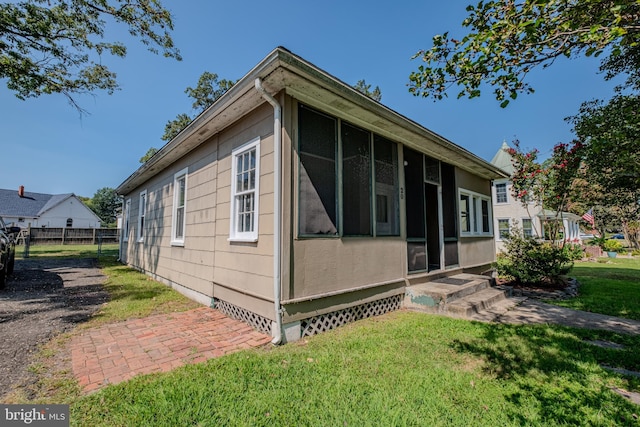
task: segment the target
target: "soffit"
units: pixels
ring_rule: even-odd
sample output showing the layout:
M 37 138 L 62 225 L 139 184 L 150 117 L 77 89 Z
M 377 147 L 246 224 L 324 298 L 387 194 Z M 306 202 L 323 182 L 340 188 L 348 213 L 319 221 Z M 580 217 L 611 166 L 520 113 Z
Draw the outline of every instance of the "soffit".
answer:
M 494 179 L 508 176 L 503 171 L 461 147 L 360 93 L 353 88 L 283 48 L 278 48 L 273 51 L 219 99 L 195 119 L 179 134 L 121 184 L 117 189 L 118 194 L 127 194 L 168 167 L 177 160 L 193 150 L 260 105 L 265 102 L 254 86 L 255 79 L 260 78 L 266 91 L 274 95 L 284 89 L 286 93 L 306 104 L 310 105 L 422 152 L 487 179 Z

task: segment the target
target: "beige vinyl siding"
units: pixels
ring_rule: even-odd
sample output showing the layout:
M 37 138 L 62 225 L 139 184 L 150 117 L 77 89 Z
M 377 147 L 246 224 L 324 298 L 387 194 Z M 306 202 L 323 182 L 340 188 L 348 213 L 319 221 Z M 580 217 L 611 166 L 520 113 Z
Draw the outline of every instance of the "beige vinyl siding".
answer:
M 254 294 L 266 299 L 273 299 L 273 109 L 265 103 L 240 122 L 220 134 L 219 158 L 218 163 L 215 259 L 212 281 L 227 291 L 227 301 L 241 306 L 249 297 L 240 293 L 228 292 L 233 289 Z M 229 242 L 231 202 L 231 172 L 232 150 L 245 144 L 256 137 L 260 137 L 260 169 L 258 235 L 258 242 Z M 214 293 L 216 297 L 220 297 L 216 286 Z
M 229 128 L 217 135 L 143 185 L 147 192 L 147 207 L 145 237 L 144 243 L 129 242 L 125 247 L 128 263 L 166 283 L 177 284 L 210 297 L 220 297 L 216 292 L 221 292 L 229 297 L 228 301 L 240 305 L 251 299 L 242 292 L 247 292 L 260 295 L 268 299 L 273 297 L 273 112 L 269 106 L 262 106 Z M 248 244 L 227 241 L 229 237 L 231 149 L 261 136 L 259 237 L 257 242 Z M 188 167 L 186 220 L 184 246 L 171 246 L 171 234 L 174 173 Z M 131 192 L 132 205 L 131 210 L 132 218 L 138 218 L 138 194 L 143 188 Z

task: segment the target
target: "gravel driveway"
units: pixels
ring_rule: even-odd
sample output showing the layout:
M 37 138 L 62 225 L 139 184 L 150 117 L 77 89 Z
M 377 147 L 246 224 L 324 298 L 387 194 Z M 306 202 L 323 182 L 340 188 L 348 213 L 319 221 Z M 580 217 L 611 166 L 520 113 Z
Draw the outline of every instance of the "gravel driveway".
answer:
M 37 351 L 39 346 L 50 340 L 53 336 L 73 328 L 77 324 L 86 320 L 108 300 L 108 295 L 102 288 L 105 277 L 97 266 L 96 259 L 44 259 L 16 260 L 14 275 L 9 280 L 5 289 L 0 290 L 0 399 L 9 391 L 12 386 L 24 378 L 33 356 Z

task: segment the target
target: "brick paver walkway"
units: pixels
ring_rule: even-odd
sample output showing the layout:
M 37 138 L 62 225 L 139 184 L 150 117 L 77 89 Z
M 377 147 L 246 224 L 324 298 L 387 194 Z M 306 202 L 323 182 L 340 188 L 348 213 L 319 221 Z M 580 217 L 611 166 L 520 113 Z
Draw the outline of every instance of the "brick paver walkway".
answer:
M 90 392 L 106 385 L 118 383 L 129 379 L 136 375 L 157 372 L 166 372 L 183 365 L 200 362 L 243 349 L 262 346 L 270 342 L 271 337 L 256 331 L 243 322 L 229 318 L 217 310 L 205 307 L 184 312 L 158 315 L 111 324 L 88 330 L 73 338 L 71 342 L 71 351 L 73 372 L 85 392 Z

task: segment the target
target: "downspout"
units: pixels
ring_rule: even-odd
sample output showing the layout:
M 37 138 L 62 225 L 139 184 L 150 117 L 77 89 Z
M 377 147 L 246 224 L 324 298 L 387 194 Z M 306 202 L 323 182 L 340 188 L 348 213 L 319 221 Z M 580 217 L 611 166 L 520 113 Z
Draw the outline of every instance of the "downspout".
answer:
M 281 240 L 282 236 L 281 215 L 281 192 L 282 170 L 281 154 L 282 136 L 282 107 L 275 98 L 265 91 L 260 78 L 256 78 L 255 83 L 255 87 L 264 99 L 271 104 L 274 110 L 274 245 L 273 249 L 274 255 L 274 305 L 276 320 L 276 329 L 272 343 L 276 345 L 282 343 L 282 319 L 281 296 Z
M 126 203 L 124 198 L 123 196 L 121 211 L 123 214 L 120 233 L 119 240 L 119 249 L 117 262 L 122 262 L 122 256 L 123 246 L 124 234 L 125 230 L 124 227 L 125 217 L 124 215 L 126 214 L 125 209 L 126 205 L 124 204 Z

